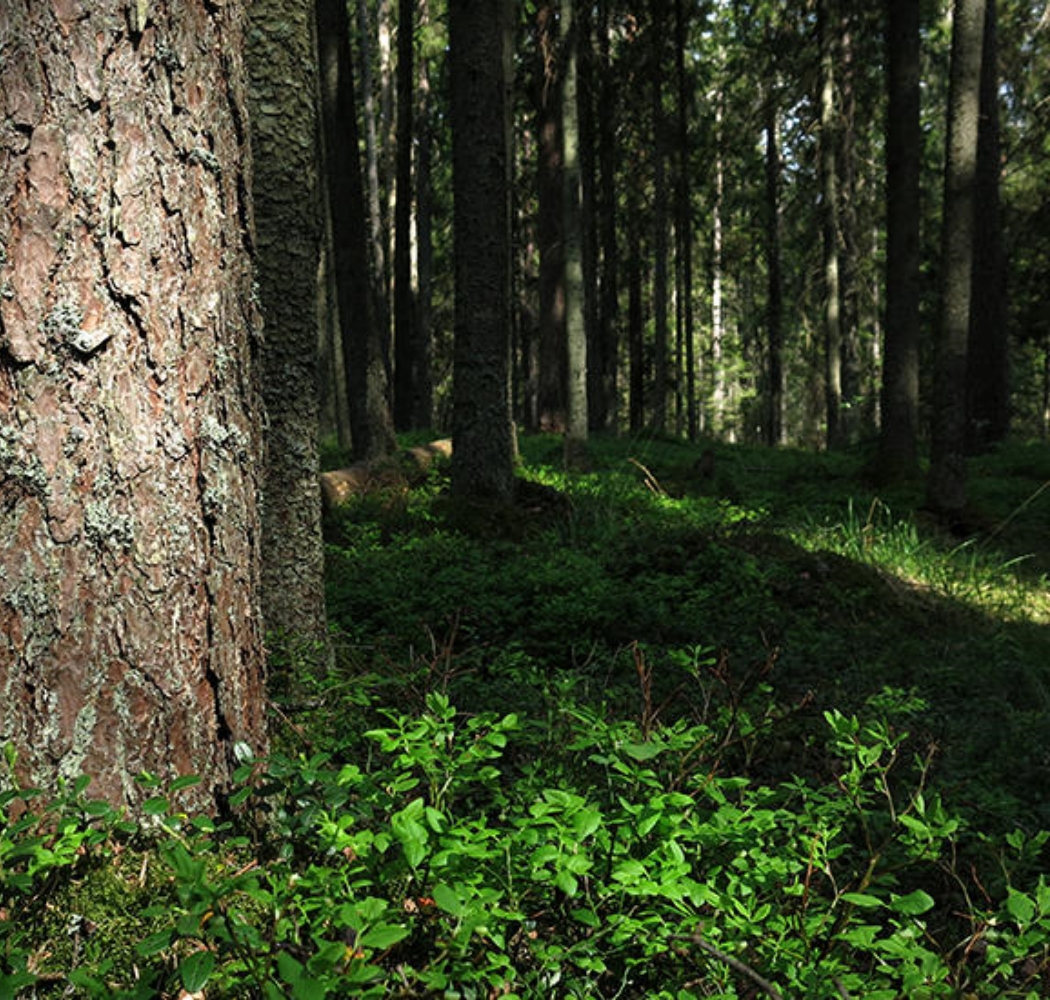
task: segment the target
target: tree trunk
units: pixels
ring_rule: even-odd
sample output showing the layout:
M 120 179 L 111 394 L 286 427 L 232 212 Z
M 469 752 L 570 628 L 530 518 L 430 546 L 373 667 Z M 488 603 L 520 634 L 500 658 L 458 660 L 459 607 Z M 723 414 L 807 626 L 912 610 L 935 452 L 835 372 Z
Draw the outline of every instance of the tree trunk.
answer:
M 537 238 L 539 245 L 539 318 L 538 429 L 544 432 L 562 433 L 566 430 L 567 412 L 567 365 L 565 333 L 565 302 L 563 244 L 563 205 L 560 76 L 558 71 L 556 14 L 553 0 L 546 0 L 537 10 L 538 56 L 536 89 L 537 97 Z
M 306 656 L 324 664 L 329 654 L 324 596 L 324 554 L 321 531 L 318 455 L 318 272 L 321 243 L 321 204 L 317 158 L 316 57 L 312 0 L 253 0 L 247 57 L 251 86 L 251 114 L 254 161 L 252 194 L 255 208 L 257 278 L 266 329 L 262 352 L 262 390 L 267 416 L 267 442 L 262 497 L 262 610 L 270 650 L 284 666 L 292 666 L 291 659 Z
M 693 313 L 693 271 L 691 204 L 689 180 L 691 176 L 690 163 L 689 111 L 692 100 L 690 81 L 685 64 L 685 55 L 688 37 L 688 18 L 682 0 L 675 0 L 675 16 L 677 99 L 677 136 L 679 156 L 675 227 L 681 276 L 681 300 L 685 361 L 685 383 L 687 432 L 689 440 L 695 440 L 699 433 L 699 418 L 697 392 L 697 367 Z
M 412 154 L 414 135 L 414 19 L 415 0 L 399 0 L 397 35 L 397 118 L 396 195 L 394 225 L 394 424 L 400 430 L 409 430 L 413 424 L 415 409 L 415 394 L 420 354 L 416 329 L 412 261 L 412 227 L 413 209 Z
M 766 96 L 765 123 L 766 154 L 765 160 L 767 297 L 766 310 L 767 361 L 765 440 L 768 445 L 775 446 L 784 443 L 783 304 L 783 287 L 781 254 L 780 163 L 778 125 L 778 114 L 773 94 Z
M 725 264 L 724 254 L 725 172 L 723 148 L 724 108 L 725 96 L 720 88 L 714 97 L 715 108 L 714 199 L 712 210 L 711 280 L 711 353 L 709 369 L 711 382 L 711 430 L 716 435 L 722 435 L 726 429 L 726 415 L 728 391 L 724 359 L 725 336 L 724 281 Z
M 629 429 L 632 434 L 640 433 L 644 429 L 645 413 L 644 316 L 643 310 L 641 242 L 639 220 L 640 206 L 637 191 L 632 187 L 628 194 L 628 254 L 626 267 L 627 275 L 628 308 L 627 327 L 629 366 L 628 406 Z
M 654 0 L 654 22 L 652 32 L 651 70 L 653 186 L 653 258 L 654 376 L 652 407 L 652 423 L 654 431 L 661 434 L 667 431 L 668 419 L 667 404 L 671 386 L 669 356 L 669 316 L 668 243 L 669 213 L 666 186 L 666 128 L 663 109 L 662 52 L 663 24 L 660 10 L 663 0 Z
M 432 155 L 434 126 L 428 59 L 424 51 L 419 60 L 417 94 L 417 144 L 415 220 L 416 272 L 415 318 L 418 353 L 415 392 L 414 426 L 428 428 L 434 425 L 433 275 L 434 271 Z M 429 27 L 429 0 L 419 0 L 419 26 L 425 30 Z
M 980 98 L 981 63 L 986 0 L 954 0 L 945 174 L 942 262 L 942 287 L 941 318 L 935 348 L 931 462 L 927 486 L 929 506 L 949 518 L 959 515 L 965 506 L 966 381 L 967 347 L 970 326 L 975 227 L 975 190 Z
M 372 22 L 368 12 L 369 0 L 356 0 L 359 73 L 366 162 L 365 181 L 368 208 L 369 248 L 368 264 L 377 324 L 385 340 L 389 317 L 389 277 L 388 272 L 389 218 L 385 193 L 391 182 L 386 169 L 389 162 L 387 146 L 392 125 L 388 120 L 393 110 L 384 100 L 381 111 L 376 109 L 373 67 Z M 387 19 L 388 3 L 384 0 L 378 15 L 381 21 Z M 381 112 L 385 117 L 380 121 Z
M 887 196 L 886 330 L 885 335 L 878 467 L 880 477 L 888 481 L 911 477 L 918 472 L 917 444 L 919 403 L 921 158 L 922 154 L 920 68 L 921 47 L 919 6 L 912 0 L 887 0 L 887 26 L 888 105 L 886 122 Z
M 840 276 L 840 245 L 838 179 L 839 168 L 837 154 L 840 139 L 836 100 L 835 67 L 836 54 L 833 43 L 834 26 L 829 8 L 830 0 L 822 0 L 819 8 L 821 85 L 820 106 L 821 121 L 820 154 L 822 196 L 821 205 L 823 240 L 824 301 L 825 413 L 827 446 L 834 449 L 844 443 L 841 422 L 842 394 L 842 351 L 843 347 Z
M 344 355 L 350 373 L 348 378 L 355 456 L 360 460 L 371 460 L 393 452 L 396 444 L 388 396 L 388 386 L 382 339 L 369 277 L 365 198 L 360 164 L 358 131 L 347 12 L 343 0 L 317 0 L 322 119 L 327 162 L 326 179 L 332 220 L 337 291 Z
M 616 169 L 617 157 L 616 124 L 612 111 L 618 99 L 610 52 L 610 32 L 608 4 L 601 2 L 598 32 L 600 65 L 598 121 L 598 217 L 600 221 L 600 259 L 596 341 L 597 349 L 590 363 L 596 366 L 599 391 L 592 403 L 592 426 L 599 430 L 612 430 L 616 424 L 618 365 L 617 321 L 619 310 L 619 295 L 617 275 L 619 263 L 617 222 L 618 206 Z
M 986 15 L 981 77 L 980 118 L 977 155 L 975 200 L 979 210 L 976 215 L 975 250 L 972 290 L 972 313 L 968 349 L 967 382 L 968 423 L 967 448 L 970 453 L 979 452 L 1005 439 L 1009 430 L 1010 416 L 1007 286 L 1007 267 L 1003 236 L 1000 188 L 1001 155 L 996 0 L 986 0 Z
M 577 76 L 578 31 L 574 23 L 574 0 L 561 0 L 559 33 L 564 69 L 562 92 L 562 122 L 563 248 L 567 369 L 568 382 L 565 457 L 571 468 L 583 462 L 589 428 L 587 401 L 587 335 L 585 319 L 581 201 L 581 179 L 579 149 L 579 118 Z
M 455 331 L 452 489 L 459 496 L 509 501 L 513 495 L 515 450 L 509 391 L 509 250 L 506 134 L 503 48 L 505 43 L 502 3 L 449 0 L 453 157 L 455 293 Z
M 0 441 L 0 731 L 18 752 L 18 779 L 53 789 L 58 778 L 93 774 L 92 795 L 135 805 L 146 794 L 134 777 L 145 770 L 166 778 L 193 771 L 203 779 L 182 801 L 192 807 L 213 803 L 225 788 L 239 743 L 256 754 L 266 751 L 263 656 L 257 601 L 259 578 L 257 488 L 260 416 L 254 360 L 259 322 L 253 303 L 243 43 L 244 3 L 132 6 L 112 0 L 76 5 L 6 0 L 0 12 L 2 99 L 0 189 Z

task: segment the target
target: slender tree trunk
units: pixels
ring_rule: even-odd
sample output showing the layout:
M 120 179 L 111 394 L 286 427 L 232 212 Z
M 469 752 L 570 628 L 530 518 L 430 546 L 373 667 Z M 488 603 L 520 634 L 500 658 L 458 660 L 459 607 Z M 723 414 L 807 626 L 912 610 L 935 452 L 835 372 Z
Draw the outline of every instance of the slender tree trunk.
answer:
M 821 113 L 820 158 L 821 167 L 824 291 L 825 414 L 827 446 L 834 449 L 845 442 L 841 422 L 842 398 L 842 356 L 843 346 L 840 275 L 840 245 L 838 181 L 839 171 L 837 152 L 840 141 L 836 102 L 834 24 L 829 7 L 831 0 L 822 0 L 819 10 L 821 65 Z
M 617 155 L 615 117 L 611 110 L 616 106 L 618 97 L 611 59 L 608 3 L 601 3 L 598 31 L 600 67 L 598 122 L 599 169 L 600 279 L 596 359 L 590 361 L 598 367 L 599 392 L 593 414 L 595 428 L 602 430 L 614 429 L 616 420 L 618 365 L 617 319 L 619 314 L 617 208 L 618 204 L 616 167 Z
M 723 286 L 725 265 L 724 258 L 723 216 L 725 211 L 725 164 L 723 154 L 724 94 L 720 89 L 714 98 L 715 109 L 714 202 L 712 209 L 711 292 L 711 356 L 710 360 L 711 398 L 711 420 L 713 432 L 717 435 L 724 433 L 727 399 L 727 390 L 724 360 L 725 327 L 724 296 Z
M 959 516 L 966 504 L 965 464 L 967 344 L 970 326 L 975 229 L 975 199 L 982 50 L 986 0 L 954 0 L 945 173 L 942 267 L 942 312 L 935 349 L 933 415 L 930 468 L 927 487 L 929 505 L 948 518 Z
M 400 431 L 412 428 L 415 411 L 415 390 L 420 362 L 416 327 L 412 261 L 412 226 L 413 210 L 412 153 L 415 127 L 414 110 L 415 47 L 414 42 L 415 0 L 399 0 L 397 35 L 397 109 L 396 196 L 394 219 L 394 412 L 395 425 Z
M 459 496 L 510 500 L 513 494 L 515 450 L 509 391 L 509 304 L 508 271 L 509 251 L 504 49 L 506 41 L 502 3 L 479 3 L 474 0 L 449 0 L 453 156 L 455 291 L 455 350 L 452 487 Z
M 668 398 L 671 386 L 669 356 L 669 287 L 668 270 L 669 244 L 668 235 L 669 221 L 668 198 L 666 187 L 666 126 L 663 108 L 663 93 L 661 47 L 663 25 L 660 11 L 664 0 L 654 0 L 654 24 L 652 32 L 651 70 L 653 183 L 654 187 L 652 222 L 654 232 L 653 241 L 654 377 L 652 411 L 653 429 L 658 433 L 666 433 L 668 425 Z
M 326 148 L 328 194 L 333 230 L 337 290 L 344 356 L 349 369 L 351 416 L 355 455 L 364 461 L 391 453 L 396 445 L 391 413 L 382 338 L 376 319 L 377 311 L 369 278 L 365 196 L 360 164 L 358 131 L 347 12 L 343 0 L 317 0 L 317 8 L 322 116 Z
M 628 315 L 629 393 L 629 429 L 633 435 L 644 430 L 645 417 L 644 317 L 643 313 L 641 241 L 638 217 L 640 209 L 637 195 L 632 187 L 628 197 L 628 251 L 627 268 Z
M 968 422 L 967 449 L 973 454 L 1005 439 L 1010 421 L 1007 285 L 1007 266 L 1003 236 L 1000 190 L 1001 155 L 996 1 L 987 0 L 981 77 L 980 118 L 977 157 L 975 198 L 980 210 L 976 213 L 975 254 L 972 288 L 973 303 L 968 350 L 967 383 Z
M 887 295 L 878 469 L 881 477 L 890 481 L 914 476 L 918 471 L 917 447 L 919 402 L 921 158 L 920 23 L 919 6 L 912 0 L 887 0 L 887 25 L 888 105 L 886 122 L 887 178 Z
M 585 456 L 589 427 L 587 403 L 587 335 L 585 317 L 579 140 L 578 73 L 577 63 L 578 33 L 574 20 L 574 0 L 560 0 L 560 46 L 564 54 L 564 76 L 562 90 L 562 118 L 563 246 L 568 388 L 565 450 L 566 463 L 572 467 L 581 464 Z
M 781 163 L 779 149 L 778 113 L 773 94 L 768 94 L 766 100 L 765 138 L 766 142 L 765 170 L 766 192 L 766 228 L 767 300 L 766 307 L 767 371 L 765 436 L 767 445 L 775 446 L 784 443 L 783 304 L 783 287 L 781 254 L 780 187 Z
M 359 72 L 366 169 L 365 173 L 369 232 L 369 273 L 376 314 L 375 320 L 382 336 L 386 340 L 389 321 L 390 284 L 388 270 L 390 225 L 385 192 L 390 180 L 386 167 L 389 162 L 387 148 L 391 126 L 392 107 L 384 102 L 381 112 L 376 106 L 373 66 L 373 28 L 368 9 L 370 0 L 356 0 Z M 388 0 L 381 0 L 379 20 L 387 19 Z
M 417 120 L 419 124 L 417 140 L 415 236 L 416 256 L 416 335 L 418 339 L 418 369 L 416 374 L 414 426 L 427 428 L 434 425 L 433 277 L 434 271 L 432 154 L 434 125 L 429 70 L 427 56 L 424 52 L 419 60 L 417 94 Z M 422 30 L 429 27 L 429 0 L 419 0 L 419 22 Z
M 557 17 L 553 0 L 545 0 L 537 11 L 538 51 L 537 84 L 537 237 L 539 244 L 539 357 L 538 390 L 539 429 L 545 432 L 562 433 L 566 430 L 567 390 L 563 240 L 563 204 L 560 81 L 557 56 Z
M 253 0 L 247 56 L 251 85 L 252 144 L 255 158 L 252 187 L 257 237 L 257 276 L 266 329 L 262 353 L 262 389 L 268 421 L 262 500 L 262 610 L 271 652 L 283 666 L 306 657 L 323 665 L 329 658 L 324 592 L 324 554 L 321 531 L 318 456 L 318 274 L 322 230 L 317 148 L 316 72 L 317 66 L 312 0 Z
M 692 208 L 689 180 L 691 176 L 690 158 L 689 112 L 692 102 L 691 82 L 686 70 L 685 61 L 689 25 L 688 16 L 682 0 L 675 0 L 675 12 L 677 99 L 677 123 L 679 163 L 676 216 L 676 229 L 681 267 L 681 292 L 684 326 L 686 410 L 688 438 L 693 441 L 698 437 L 700 426 L 697 387 L 697 364 L 693 308 L 693 249 Z
M 202 783 L 183 792 L 178 808 L 214 805 L 225 789 L 238 752 L 265 753 L 263 644 L 259 624 L 258 480 L 261 416 L 256 382 L 259 320 L 252 298 L 252 237 L 243 43 L 246 17 L 244 3 L 139 5 L 130 24 L 126 3 L 108 0 L 76 5 L 4 0 L 0 81 L 6 112 L 0 183 L 0 456 L 0 733 L 18 752 L 18 780 L 54 791 L 58 779 L 92 774 L 91 795 L 137 806 L 148 792 L 134 780 L 145 769 L 165 779 L 194 772 Z

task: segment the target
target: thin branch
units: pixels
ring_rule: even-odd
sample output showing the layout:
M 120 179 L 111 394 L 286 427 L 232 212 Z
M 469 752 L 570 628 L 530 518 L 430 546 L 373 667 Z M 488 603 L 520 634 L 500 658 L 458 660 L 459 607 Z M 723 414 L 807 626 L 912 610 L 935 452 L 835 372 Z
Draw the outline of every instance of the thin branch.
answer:
M 757 987 L 774 1000 L 784 1000 L 783 996 L 777 987 L 771 983 L 755 970 L 739 959 L 726 953 L 703 939 L 702 934 L 698 931 L 686 939 L 710 956 L 725 964 L 738 973 L 751 980 Z

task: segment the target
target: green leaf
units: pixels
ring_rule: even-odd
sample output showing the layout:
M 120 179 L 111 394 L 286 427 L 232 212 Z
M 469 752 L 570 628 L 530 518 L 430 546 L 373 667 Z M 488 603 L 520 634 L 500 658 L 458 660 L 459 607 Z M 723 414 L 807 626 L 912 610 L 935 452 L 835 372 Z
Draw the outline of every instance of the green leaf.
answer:
M 168 948 L 172 941 L 172 932 L 169 928 L 150 935 L 141 941 L 136 946 L 136 950 L 139 955 L 143 957 L 149 957 L 158 953 Z
M 167 798 L 162 796 L 156 796 L 146 800 L 143 804 L 142 810 L 145 815 L 152 816 L 162 815 L 169 811 L 169 803 Z
M 556 873 L 555 880 L 555 884 L 566 896 L 573 897 L 578 892 L 578 879 L 569 871 L 564 869 Z
M 853 892 L 843 893 L 841 898 L 845 901 L 855 906 L 862 908 L 871 908 L 880 907 L 885 905 L 883 900 L 875 896 L 869 894 Z
M 172 781 L 169 787 L 170 792 L 175 792 L 180 790 L 198 785 L 202 780 L 200 776 L 195 774 L 187 774 L 179 777 Z
M 359 945 L 364 948 L 368 948 L 376 950 L 385 950 L 396 944 L 408 936 L 410 932 L 408 927 L 390 924 L 385 924 L 370 929 L 359 938 Z
M 215 956 L 211 951 L 201 950 L 192 953 L 184 958 L 179 964 L 178 971 L 184 989 L 191 994 L 200 992 L 206 984 L 215 967 Z
M 439 909 L 453 916 L 458 917 L 462 915 L 464 908 L 458 893 L 451 887 L 443 883 L 438 883 L 433 890 L 433 898 Z
M 653 759 L 663 752 L 663 747 L 650 742 L 643 743 L 639 742 L 632 742 L 623 744 L 623 751 L 633 759 L 637 761 L 645 761 Z
M 903 896 L 894 897 L 890 903 L 890 908 L 898 913 L 906 915 L 918 915 L 926 912 L 935 906 L 935 900 L 927 893 L 920 889 Z
M 1005 905 L 1008 912 L 1020 925 L 1024 926 L 1031 922 L 1035 914 L 1035 906 L 1030 897 L 1011 888 L 1007 897 Z

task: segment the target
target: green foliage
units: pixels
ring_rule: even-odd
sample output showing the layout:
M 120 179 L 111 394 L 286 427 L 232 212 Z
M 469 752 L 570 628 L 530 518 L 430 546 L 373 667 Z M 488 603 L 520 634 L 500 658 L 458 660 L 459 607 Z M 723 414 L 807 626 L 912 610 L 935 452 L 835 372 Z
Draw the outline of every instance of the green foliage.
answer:
M 4 802 L 0 996 L 33 985 L 39 995 L 66 978 L 85 996 L 129 997 L 204 990 L 211 996 L 555 996 L 746 997 L 757 978 L 789 996 L 1036 996 L 1050 959 L 1050 889 L 1037 865 L 1048 836 L 1012 832 L 1001 848 L 977 837 L 968 848 L 966 823 L 927 789 L 928 761 L 907 762 L 907 738 L 892 719 L 920 706 L 889 691 L 862 716 L 827 712 L 827 745 L 838 772 L 833 778 L 762 785 L 724 771 L 725 754 L 741 733 L 761 730 L 745 708 L 715 710 L 709 722 L 661 724 L 581 704 L 564 684 L 552 694 L 548 725 L 531 725 L 512 714 L 463 715 L 437 692 L 418 715 L 386 710 L 387 724 L 343 749 L 344 762 L 327 753 L 248 762 L 241 771 L 237 813 L 228 824 L 182 816 L 169 805 L 178 788 L 158 789 L 141 827 L 133 827 L 111 809 L 82 799 L 83 786 L 41 805 L 29 791 L 13 791 Z M 61 914 L 78 946 L 62 948 L 26 916 L 62 904 L 71 885 L 120 870 L 127 852 L 149 867 L 154 905 L 126 910 L 121 933 L 139 935 L 127 965 L 91 942 L 99 910 Z M 970 863 L 983 852 L 994 857 L 999 876 L 982 881 Z M 128 879 L 108 879 L 108 893 L 136 896 Z M 36 812 L 14 821 L 14 808 L 35 804 Z
M 147 799 L 139 823 L 88 796 L 84 778 L 50 796 L 18 785 L 10 752 L 0 800 L 0 997 L 148 997 L 203 992 L 209 997 L 481 996 L 560 997 L 1033 997 L 1046 994 L 1050 972 L 1050 893 L 1046 873 L 1048 695 L 1044 585 L 1022 546 L 1047 526 L 1040 455 L 1019 447 L 986 458 L 989 533 L 961 546 L 910 516 L 907 495 L 874 498 L 858 481 L 864 458 L 719 448 L 715 481 L 693 477 L 695 451 L 672 441 L 593 442 L 591 473 L 567 476 L 554 440 L 528 439 L 522 475 L 538 486 L 517 509 L 469 526 L 445 501 L 440 475 L 418 490 L 363 497 L 345 512 L 329 555 L 329 594 L 338 658 L 330 672 L 305 657 L 276 707 L 274 754 L 242 762 L 223 817 L 187 816 L 178 801 L 191 776 L 165 786 L 144 775 Z

